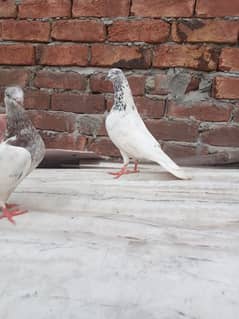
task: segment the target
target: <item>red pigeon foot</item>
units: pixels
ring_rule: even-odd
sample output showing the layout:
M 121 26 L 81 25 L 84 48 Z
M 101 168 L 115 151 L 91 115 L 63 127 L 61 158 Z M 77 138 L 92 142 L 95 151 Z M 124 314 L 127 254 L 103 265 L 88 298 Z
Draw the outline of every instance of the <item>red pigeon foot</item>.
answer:
M 16 224 L 16 223 L 13 218 L 15 216 L 23 214 L 27 212 L 27 210 L 24 210 L 16 209 L 12 211 L 11 211 L 7 208 L 3 208 L 2 211 L 2 216 L 1 214 L 0 219 L 5 218 L 7 218 L 12 224 Z
M 133 169 L 135 170 L 127 170 L 127 166 L 123 166 L 120 171 L 116 172 L 110 172 L 109 174 L 116 176 L 113 178 L 117 179 L 123 175 L 131 174 L 134 173 L 138 173 L 139 171 L 137 170 L 137 166 Z

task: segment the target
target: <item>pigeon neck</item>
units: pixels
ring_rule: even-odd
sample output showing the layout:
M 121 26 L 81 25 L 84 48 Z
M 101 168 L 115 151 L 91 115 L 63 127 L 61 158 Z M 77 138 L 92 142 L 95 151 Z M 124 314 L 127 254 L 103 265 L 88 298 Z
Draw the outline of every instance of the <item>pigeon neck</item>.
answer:
M 124 111 L 128 109 L 134 109 L 135 106 L 134 103 L 130 87 L 129 86 L 128 81 L 125 79 L 121 79 L 117 81 L 116 80 L 113 84 L 114 88 L 114 104 L 113 109 L 115 110 Z
M 8 102 L 6 105 L 7 121 L 7 137 L 16 136 L 25 126 L 27 122 L 29 125 L 29 121 L 30 121 L 27 116 L 24 109 L 20 105 L 16 105 L 12 102 Z

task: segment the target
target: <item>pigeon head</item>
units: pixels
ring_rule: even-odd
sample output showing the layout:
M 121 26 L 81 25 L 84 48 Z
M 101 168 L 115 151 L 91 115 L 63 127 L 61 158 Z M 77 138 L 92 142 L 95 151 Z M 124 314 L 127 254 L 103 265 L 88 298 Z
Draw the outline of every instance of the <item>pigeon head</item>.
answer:
M 113 82 L 121 81 L 124 80 L 125 77 L 124 74 L 121 69 L 115 68 L 113 68 L 108 72 L 107 79 L 112 81 Z
M 19 87 L 18 86 L 14 87 L 10 87 L 6 88 L 5 93 L 4 101 L 6 106 L 7 105 L 12 104 L 16 106 L 23 106 L 24 96 L 23 90 Z

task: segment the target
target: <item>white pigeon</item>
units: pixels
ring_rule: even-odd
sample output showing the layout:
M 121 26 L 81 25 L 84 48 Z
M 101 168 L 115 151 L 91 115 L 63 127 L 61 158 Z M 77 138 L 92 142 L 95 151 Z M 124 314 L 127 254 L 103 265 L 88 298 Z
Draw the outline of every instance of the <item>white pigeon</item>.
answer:
M 185 172 L 167 155 L 165 154 L 157 140 L 154 138 L 145 125 L 138 112 L 127 80 L 123 73 L 120 69 L 112 68 L 106 78 L 112 81 L 114 89 L 114 104 L 106 119 L 106 129 L 111 140 L 119 150 L 123 158 L 123 168 L 118 172 L 110 174 L 114 175 L 117 178 L 124 174 L 134 173 L 138 172 L 137 168 L 138 160 L 149 160 L 158 163 L 165 169 L 175 176 L 180 179 L 189 179 Z M 131 157 L 135 162 L 134 170 L 126 170 Z
M 0 207 L 2 210 L 1 218 L 7 217 L 10 222 L 14 223 L 13 216 L 19 215 L 25 213 L 27 210 L 20 210 L 15 204 L 11 205 L 7 204 L 8 198 L 22 180 L 40 163 L 44 156 L 45 152 L 45 148 L 44 143 L 37 131 L 32 124 L 25 111 L 23 108 L 23 103 L 24 97 L 22 89 L 19 87 L 10 87 L 6 89 L 4 100 L 6 108 L 7 118 L 7 125 L 6 140 L 0 144 Z

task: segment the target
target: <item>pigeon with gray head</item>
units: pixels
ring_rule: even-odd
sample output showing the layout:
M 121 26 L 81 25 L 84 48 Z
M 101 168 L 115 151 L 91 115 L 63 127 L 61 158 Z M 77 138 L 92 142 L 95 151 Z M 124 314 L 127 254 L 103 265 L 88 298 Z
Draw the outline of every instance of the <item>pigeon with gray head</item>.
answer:
M 13 216 L 19 215 L 24 213 L 27 211 L 20 210 L 15 204 L 11 205 L 7 204 L 8 198 L 22 180 L 35 168 L 36 168 L 43 158 L 45 153 L 45 146 L 42 139 L 30 120 L 23 107 L 24 95 L 22 89 L 19 87 L 8 87 L 5 91 L 5 95 L 4 100 L 6 108 L 7 120 L 7 129 L 5 139 L 0 145 L 0 207 L 2 210 L 1 218 L 7 217 L 10 222 L 14 223 Z
M 123 158 L 123 168 L 118 172 L 112 174 L 117 178 L 125 174 L 134 173 L 138 172 L 137 168 L 138 164 L 138 160 L 149 160 L 158 163 L 165 169 L 175 176 L 180 179 L 189 179 L 184 170 L 177 165 L 167 154 L 163 152 L 159 143 L 152 135 L 146 127 L 138 112 L 127 80 L 123 72 L 119 69 L 114 68 L 109 71 L 107 78 L 112 81 L 114 89 L 114 104 L 109 114 L 106 119 L 106 129 L 111 140 L 119 150 Z M 135 161 L 134 170 L 127 170 L 130 157 Z

